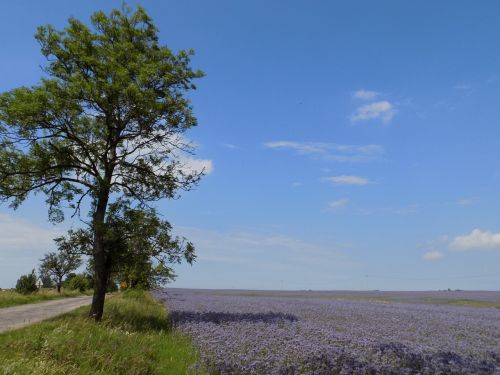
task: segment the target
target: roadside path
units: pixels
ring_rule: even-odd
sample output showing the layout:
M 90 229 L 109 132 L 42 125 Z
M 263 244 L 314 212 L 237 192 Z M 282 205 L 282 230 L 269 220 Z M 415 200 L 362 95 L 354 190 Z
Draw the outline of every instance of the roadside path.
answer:
M 84 305 L 90 304 L 92 300 L 92 296 L 84 296 L 82 297 L 64 298 L 50 301 L 4 308 L 0 308 L 0 333 L 6 331 L 23 327 L 43 320 L 48 319 L 72 310 Z

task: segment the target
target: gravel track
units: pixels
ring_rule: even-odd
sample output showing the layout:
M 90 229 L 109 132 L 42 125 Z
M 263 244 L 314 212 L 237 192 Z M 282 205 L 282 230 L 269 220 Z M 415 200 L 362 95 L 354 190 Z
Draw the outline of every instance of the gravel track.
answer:
M 92 296 L 84 296 L 82 297 L 77 297 L 54 300 L 50 301 L 4 308 L 0 308 L 0 333 L 10 330 L 19 328 L 38 322 L 45 320 L 70 311 L 84 305 L 91 304 Z

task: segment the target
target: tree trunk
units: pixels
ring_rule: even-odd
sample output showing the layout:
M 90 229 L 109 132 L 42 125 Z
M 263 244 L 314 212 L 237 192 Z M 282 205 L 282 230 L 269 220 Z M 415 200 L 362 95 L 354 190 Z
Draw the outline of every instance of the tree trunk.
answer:
M 89 316 L 95 319 L 95 321 L 100 321 L 103 315 L 104 305 L 106 291 L 107 281 L 107 271 L 105 265 L 104 252 L 103 250 L 99 250 L 94 252 L 94 290 L 91 308 Z
M 91 308 L 89 313 L 89 317 L 94 318 L 96 322 L 101 320 L 103 315 L 105 297 L 107 284 L 108 274 L 106 263 L 106 257 L 104 245 L 104 229 L 106 212 L 109 195 L 109 191 L 105 191 L 100 196 L 97 202 L 93 220 L 94 241 L 93 248 L 94 274 L 94 291 Z
M 57 281 L 56 287 L 57 285 L 57 292 L 60 293 L 61 291 L 61 285 L 62 283 L 60 279 L 58 283 Z

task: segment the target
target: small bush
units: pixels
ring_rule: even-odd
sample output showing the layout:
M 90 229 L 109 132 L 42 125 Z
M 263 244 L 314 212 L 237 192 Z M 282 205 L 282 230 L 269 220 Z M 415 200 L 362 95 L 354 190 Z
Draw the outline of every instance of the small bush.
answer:
M 35 270 L 32 270 L 31 274 L 23 275 L 19 278 L 16 284 L 16 290 L 18 293 L 25 294 L 33 293 L 38 291 L 38 288 L 36 284 L 37 280 L 36 273 L 35 275 Z
M 81 292 L 84 292 L 88 287 L 88 281 L 84 275 L 75 275 L 70 279 L 68 283 L 68 287 L 72 290 L 77 290 Z

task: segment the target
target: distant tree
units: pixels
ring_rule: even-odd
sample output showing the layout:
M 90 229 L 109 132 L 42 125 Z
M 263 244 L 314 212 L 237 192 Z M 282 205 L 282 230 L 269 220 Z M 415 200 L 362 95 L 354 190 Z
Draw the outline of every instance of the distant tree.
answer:
M 57 31 L 51 26 L 39 27 L 36 36 L 49 65 L 44 68 L 46 75 L 37 86 L 23 87 L 0 94 L 0 199 L 8 202 L 16 209 L 31 193 L 42 192 L 46 197 L 50 221 L 63 221 L 65 201 L 79 216 L 84 198 L 90 198 L 89 225 L 93 245 L 91 253 L 95 279 L 94 294 L 89 314 L 98 321 L 102 318 L 108 276 L 107 265 L 110 254 L 120 256 L 118 251 L 105 253 L 105 221 L 109 204 L 124 197 L 133 200 L 142 207 L 160 199 L 177 197 L 180 190 L 190 190 L 199 180 L 204 171 L 189 170 L 183 161 L 182 154 L 193 152 L 193 147 L 181 135 L 197 123 L 185 93 L 195 88 L 193 80 L 203 76 L 202 71 L 193 71 L 190 66 L 191 51 L 180 51 L 176 54 L 166 47 L 159 44 L 157 29 L 142 7 L 132 13 L 130 9 L 114 10 L 109 14 L 97 12 L 91 16 L 91 28 L 73 18 L 69 18 L 69 26 L 62 31 Z
M 121 282 L 125 281 L 129 287 L 139 287 L 147 289 L 165 284 L 175 278 L 174 265 L 185 261 L 189 264 L 193 263 L 196 257 L 194 245 L 183 237 L 173 236 L 171 232 L 172 228 L 169 222 L 160 219 L 155 210 L 151 208 L 137 209 L 131 208 L 128 201 L 120 201 L 110 205 L 105 225 L 104 242 L 106 271 L 111 278 Z M 90 255 L 94 246 L 92 231 L 88 229 L 80 229 L 75 231 L 70 231 L 67 236 L 56 239 L 60 245 L 72 252 L 81 255 Z
M 54 286 L 53 280 L 49 274 L 40 273 L 40 278 L 42 282 L 42 287 L 45 288 L 53 288 Z
M 75 270 L 83 263 L 80 255 L 72 253 L 66 246 L 64 242 L 57 239 L 58 247 L 58 252 L 48 252 L 40 261 L 40 272 L 43 274 L 50 275 L 57 287 L 57 293 L 58 291 L 60 294 L 63 278 Z
M 72 290 L 77 290 L 81 292 L 83 292 L 88 289 L 88 281 L 86 277 L 82 274 L 77 274 L 69 280 L 68 281 L 68 287 Z
M 35 273 L 35 272 L 34 268 L 31 273 L 26 275 L 22 275 L 17 281 L 16 286 L 16 290 L 18 293 L 27 294 L 32 293 L 38 291 L 37 282 L 37 277 Z

